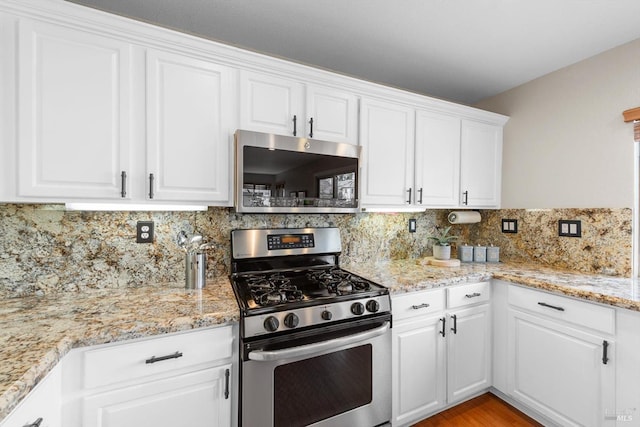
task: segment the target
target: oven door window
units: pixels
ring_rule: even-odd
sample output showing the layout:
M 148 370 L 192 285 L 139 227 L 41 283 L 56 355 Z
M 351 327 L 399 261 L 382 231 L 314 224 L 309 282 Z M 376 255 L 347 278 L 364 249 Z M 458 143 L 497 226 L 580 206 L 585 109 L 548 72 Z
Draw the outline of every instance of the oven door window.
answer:
M 373 394 L 372 363 L 372 345 L 368 344 L 279 366 L 274 371 L 274 427 L 305 426 L 371 403 Z

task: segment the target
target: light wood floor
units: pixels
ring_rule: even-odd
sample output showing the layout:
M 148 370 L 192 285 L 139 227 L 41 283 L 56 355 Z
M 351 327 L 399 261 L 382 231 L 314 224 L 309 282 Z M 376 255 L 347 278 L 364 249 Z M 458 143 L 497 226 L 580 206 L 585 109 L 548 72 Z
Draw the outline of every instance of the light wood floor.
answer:
M 542 426 L 542 425 L 490 393 L 487 393 L 476 398 L 470 400 L 422 421 L 411 427 L 445 427 L 449 426 L 454 427 L 499 427 L 503 426 L 516 427 Z

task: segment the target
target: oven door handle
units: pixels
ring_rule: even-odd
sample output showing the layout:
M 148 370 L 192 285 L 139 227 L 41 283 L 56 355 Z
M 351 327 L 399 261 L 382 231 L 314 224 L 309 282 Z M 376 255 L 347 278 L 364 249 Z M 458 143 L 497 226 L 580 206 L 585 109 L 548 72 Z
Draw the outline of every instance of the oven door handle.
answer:
M 332 339 L 327 341 L 280 350 L 269 351 L 259 350 L 251 351 L 248 355 L 249 359 L 255 361 L 273 361 L 303 356 L 308 356 L 330 349 L 362 341 L 382 335 L 388 332 L 390 328 L 389 322 L 385 322 L 383 326 L 361 333 L 344 337 Z

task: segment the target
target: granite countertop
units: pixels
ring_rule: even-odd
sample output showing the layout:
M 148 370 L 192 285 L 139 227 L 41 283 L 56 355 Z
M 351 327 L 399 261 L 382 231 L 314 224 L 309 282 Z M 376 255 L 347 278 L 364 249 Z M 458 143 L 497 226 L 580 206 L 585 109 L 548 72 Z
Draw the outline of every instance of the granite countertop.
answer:
M 4 299 L 0 308 L 0 402 L 0 422 L 17 404 L 61 359 L 72 348 L 101 344 L 235 322 L 239 320 L 239 311 L 228 278 L 207 283 L 203 290 L 185 290 L 183 286 L 150 286 L 138 288 L 108 289 L 83 292 L 72 292 Z
M 495 279 L 503 280 L 590 301 L 633 310 L 640 311 L 640 286 L 638 281 L 628 278 L 584 274 L 568 271 L 548 268 L 529 264 L 503 263 L 463 263 L 458 267 L 438 267 L 424 264 L 424 260 L 410 259 L 371 264 L 342 265 L 345 269 L 388 287 L 391 294 L 403 293 L 453 285 Z
M 239 320 L 239 311 L 228 278 L 223 278 L 209 283 L 203 290 L 187 291 L 183 287 L 160 285 L 137 288 L 109 289 L 81 292 L 73 292 L 5 299 L 0 310 L 0 391 L 0 421 L 44 377 L 71 348 L 100 344 L 234 322 Z M 487 280 L 494 278 L 618 307 L 640 311 L 640 289 L 637 281 L 630 279 L 582 274 L 529 265 L 505 263 L 463 264 L 459 267 L 436 267 L 423 264 L 422 260 L 413 259 L 371 264 L 342 265 L 344 268 L 388 287 L 392 295 L 401 293 Z

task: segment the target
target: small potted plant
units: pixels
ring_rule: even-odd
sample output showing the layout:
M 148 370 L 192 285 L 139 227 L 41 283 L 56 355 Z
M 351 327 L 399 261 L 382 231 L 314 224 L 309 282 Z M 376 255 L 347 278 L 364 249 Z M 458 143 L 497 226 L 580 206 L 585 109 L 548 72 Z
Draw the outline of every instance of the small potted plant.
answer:
M 435 259 L 440 260 L 446 260 L 450 259 L 451 255 L 451 248 L 450 244 L 458 238 L 458 236 L 452 236 L 448 234 L 452 226 L 448 226 L 442 230 L 440 227 L 435 227 L 436 232 L 432 235 L 427 238 L 433 241 L 433 254 Z

